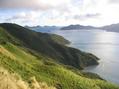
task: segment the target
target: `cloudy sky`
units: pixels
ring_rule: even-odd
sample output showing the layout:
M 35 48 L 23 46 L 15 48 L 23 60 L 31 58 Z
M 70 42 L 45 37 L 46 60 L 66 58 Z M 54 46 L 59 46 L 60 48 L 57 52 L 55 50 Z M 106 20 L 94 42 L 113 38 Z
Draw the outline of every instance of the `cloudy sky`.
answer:
M 0 23 L 6 22 L 10 22 L 15 23 L 22 25 L 56 25 L 61 26 L 73 24 L 89 25 L 98 26 L 108 25 L 110 24 L 119 23 L 119 0 L 0 0 Z

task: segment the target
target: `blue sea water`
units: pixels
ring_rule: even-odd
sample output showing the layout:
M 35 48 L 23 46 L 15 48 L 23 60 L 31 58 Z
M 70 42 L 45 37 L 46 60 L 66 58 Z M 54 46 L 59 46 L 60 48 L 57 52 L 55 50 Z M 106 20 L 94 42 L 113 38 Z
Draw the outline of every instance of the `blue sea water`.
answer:
M 64 37 L 70 41 L 73 42 L 69 45 L 71 46 L 79 49 L 83 51 L 92 53 L 98 57 L 99 59 L 100 57 L 99 64 L 98 66 L 91 66 L 84 69 L 84 71 L 86 71 L 96 73 L 98 74 L 105 79 L 114 83 L 119 84 L 119 33 L 112 32 L 108 32 L 103 30 L 95 30 L 91 29 L 93 30 L 56 30 L 55 32 L 51 32 L 57 34 L 58 34 Z

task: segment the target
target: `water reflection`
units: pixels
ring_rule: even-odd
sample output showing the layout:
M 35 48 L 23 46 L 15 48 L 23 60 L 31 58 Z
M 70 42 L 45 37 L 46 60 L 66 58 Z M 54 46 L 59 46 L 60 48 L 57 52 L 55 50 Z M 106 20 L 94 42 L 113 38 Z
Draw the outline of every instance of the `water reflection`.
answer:
M 101 63 L 97 66 L 93 66 L 86 68 L 85 67 L 85 71 L 87 71 L 97 73 L 100 75 L 104 78 L 108 80 L 116 83 L 119 84 L 119 73 L 117 69 L 119 68 L 119 40 L 118 42 L 119 37 L 119 33 L 109 32 L 102 31 L 98 30 L 94 31 L 93 29 L 93 31 L 89 31 L 88 29 L 88 31 L 84 30 L 84 31 L 75 30 L 71 31 L 73 30 L 67 31 L 68 30 L 64 31 L 58 31 L 54 33 L 58 34 L 64 36 L 64 37 L 72 42 L 71 46 L 81 49 L 83 51 L 90 52 L 94 54 L 100 58 L 102 60 L 98 61 Z

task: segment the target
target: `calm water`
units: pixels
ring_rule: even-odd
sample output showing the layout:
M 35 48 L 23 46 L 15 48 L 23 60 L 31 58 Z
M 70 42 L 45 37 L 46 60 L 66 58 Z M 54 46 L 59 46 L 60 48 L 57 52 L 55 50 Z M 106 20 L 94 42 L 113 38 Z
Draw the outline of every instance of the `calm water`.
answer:
M 97 66 L 93 66 L 85 68 L 85 71 L 97 73 L 98 74 L 105 79 L 114 83 L 115 83 L 119 84 L 119 33 L 110 32 L 95 30 L 92 31 L 88 30 L 83 31 L 73 30 L 67 31 L 69 30 L 61 31 L 57 30 L 56 32 L 55 30 L 55 33 L 61 35 L 72 42 L 71 46 L 76 47 L 74 48 L 78 48 L 83 51 L 90 52 L 94 54 L 102 60 L 98 61 L 101 63 Z

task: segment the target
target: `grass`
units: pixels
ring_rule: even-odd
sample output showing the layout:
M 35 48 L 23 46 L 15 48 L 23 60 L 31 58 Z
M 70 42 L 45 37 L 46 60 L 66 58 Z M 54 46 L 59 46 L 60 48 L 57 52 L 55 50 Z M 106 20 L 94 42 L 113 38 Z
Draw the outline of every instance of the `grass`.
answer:
M 117 86 L 102 80 L 98 79 L 93 79 L 83 76 L 82 75 L 84 74 L 81 74 L 83 73 L 78 74 L 75 72 L 63 66 L 50 61 L 46 61 L 42 60 L 42 56 L 40 60 L 38 57 L 34 56 L 30 53 L 24 50 L 27 50 L 20 47 L 14 45 L 10 43 L 6 43 L 8 44 L 4 44 L 0 45 L 0 50 L 3 50 L 0 53 L 0 65 L 6 69 L 11 73 L 16 73 L 20 75 L 25 82 L 29 84 L 30 82 L 30 80 L 29 79 L 34 76 L 38 82 L 44 82 L 48 84 L 48 86 L 53 86 L 57 88 L 58 89 L 119 89 L 119 87 Z M 33 80 L 35 81 L 34 78 Z
M 57 42 L 57 43 L 65 45 L 71 43 L 63 37 L 55 34 L 51 34 L 52 41 L 53 40 Z
M 33 51 L 39 55 L 43 54 L 45 58 L 46 56 L 50 58 L 54 61 L 61 64 L 73 66 L 77 68 L 82 69 L 84 67 L 92 65 L 97 65 L 98 63 L 98 58 L 93 55 L 83 52 L 77 49 L 71 48 L 64 45 L 64 44 L 69 43 L 69 42 L 62 37 L 57 35 L 44 33 L 40 33 L 38 32 L 32 31 L 21 26 L 15 24 L 5 23 L 4 24 L 0 24 L 0 39 L 1 37 L 4 44 L 7 42 L 14 43 L 12 44 L 18 45 L 22 47 L 28 48 Z
M 10 73 L 5 69 L 1 67 L 0 68 L 0 89 L 57 89 L 55 87 L 49 86 L 45 83 L 41 82 L 39 82 L 34 78 L 36 77 L 31 77 L 29 80 L 30 83 L 28 83 L 22 80 L 22 79 L 19 75 L 14 73 Z

